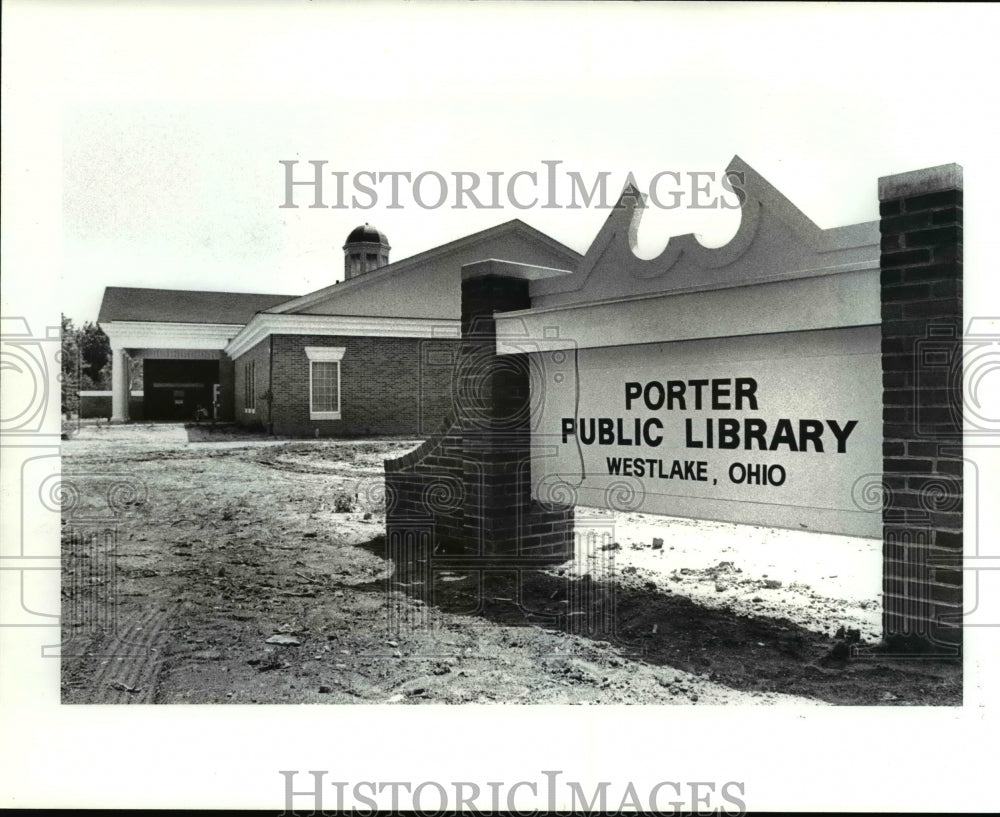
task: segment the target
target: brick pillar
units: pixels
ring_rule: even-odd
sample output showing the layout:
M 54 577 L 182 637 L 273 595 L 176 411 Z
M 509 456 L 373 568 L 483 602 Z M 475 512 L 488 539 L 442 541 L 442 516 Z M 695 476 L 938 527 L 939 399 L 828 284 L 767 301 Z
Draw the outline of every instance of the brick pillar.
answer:
M 462 438 L 464 508 L 463 539 L 467 550 L 486 556 L 523 557 L 545 561 L 568 559 L 573 551 L 573 508 L 544 508 L 531 499 L 530 363 L 528 354 L 497 354 L 495 313 L 530 308 L 529 280 L 533 269 L 500 262 L 481 262 L 464 268 L 462 287 L 462 345 L 456 370 L 457 386 L 456 418 Z
M 465 265 L 462 271 L 462 338 L 454 372 L 454 403 L 441 431 L 414 451 L 385 463 L 386 482 L 387 536 L 390 552 L 402 552 L 408 547 L 424 548 L 436 567 L 480 568 L 491 571 L 532 569 L 571 558 L 574 552 L 574 507 L 540 503 L 531 498 L 531 354 L 497 355 L 495 314 L 530 307 L 529 282 L 561 272 L 507 261 L 488 260 Z
M 486 555 L 516 551 L 520 517 L 530 501 L 530 432 L 527 421 L 530 404 L 528 360 L 526 355 L 497 355 L 494 313 L 527 308 L 530 304 L 529 281 L 492 275 L 462 281 L 462 346 L 457 367 L 458 419 L 463 440 L 465 507 L 464 536 L 467 545 Z
M 956 654 L 961 649 L 962 575 L 962 327 L 962 169 L 956 164 L 880 178 L 881 284 L 883 396 L 883 463 L 885 494 L 883 513 L 883 626 L 886 643 L 897 650 Z

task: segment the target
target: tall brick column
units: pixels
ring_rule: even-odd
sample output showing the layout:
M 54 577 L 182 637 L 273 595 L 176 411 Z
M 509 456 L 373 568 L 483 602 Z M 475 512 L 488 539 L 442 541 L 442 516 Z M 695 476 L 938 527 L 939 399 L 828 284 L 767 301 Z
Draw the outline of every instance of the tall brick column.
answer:
M 528 354 L 497 355 L 495 314 L 530 307 L 529 280 L 559 272 L 511 262 L 489 260 L 463 266 L 462 293 L 462 341 L 454 373 L 453 407 L 443 429 L 419 448 L 386 464 L 387 543 L 391 551 L 419 538 L 422 549 L 432 553 L 435 566 L 450 564 L 473 568 L 529 568 L 571 559 L 574 551 L 574 507 L 543 505 L 531 498 L 531 364 Z
M 963 319 L 962 284 L 962 170 L 952 164 L 879 179 L 881 254 L 884 503 L 883 512 L 883 626 L 886 644 L 899 651 L 956 654 L 961 650 L 963 477 L 962 446 L 962 341 Z
M 537 268 L 488 260 L 463 267 L 462 296 L 462 348 L 456 369 L 457 387 L 456 418 L 462 434 L 464 505 L 464 538 L 466 549 L 482 555 L 546 560 L 570 558 L 573 551 L 573 508 L 546 509 L 531 499 L 530 449 L 531 445 L 530 401 L 531 374 L 528 354 L 497 355 L 495 314 L 527 308 L 531 305 L 529 281 Z
M 457 368 L 457 416 L 463 439 L 465 505 L 464 536 L 466 543 L 485 555 L 516 550 L 520 516 L 530 500 L 530 432 L 528 424 L 530 401 L 529 366 L 526 355 L 497 356 L 494 313 L 529 308 L 528 281 L 489 275 L 462 281 L 462 345 Z

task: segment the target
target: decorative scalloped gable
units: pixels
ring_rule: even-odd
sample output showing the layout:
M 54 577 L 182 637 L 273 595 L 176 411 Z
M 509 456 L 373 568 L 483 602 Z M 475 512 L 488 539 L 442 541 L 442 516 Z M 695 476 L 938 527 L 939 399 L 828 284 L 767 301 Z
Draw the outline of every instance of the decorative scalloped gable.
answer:
M 639 295 L 693 292 L 833 274 L 877 266 L 879 254 L 878 222 L 873 222 L 825 230 L 818 226 L 739 156 L 734 156 L 725 172 L 743 180 L 740 186 L 744 194 L 740 225 L 734 237 L 721 248 L 705 248 L 692 233 L 671 237 L 661 254 L 651 259 L 640 259 L 635 252 L 639 224 L 647 204 L 646 197 L 632 185 L 627 186 L 575 272 L 559 278 L 535 282 L 532 286 L 533 306 L 540 307 L 600 301 Z

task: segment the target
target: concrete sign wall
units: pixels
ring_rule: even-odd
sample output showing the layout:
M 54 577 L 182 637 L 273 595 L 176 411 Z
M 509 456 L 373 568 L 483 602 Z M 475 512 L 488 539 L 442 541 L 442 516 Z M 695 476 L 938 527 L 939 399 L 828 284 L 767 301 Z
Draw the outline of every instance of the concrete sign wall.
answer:
M 877 537 L 881 535 L 881 499 L 873 503 L 865 494 L 880 479 L 882 430 L 880 337 L 878 327 L 855 328 L 741 337 L 738 341 L 718 339 L 586 349 L 565 353 L 576 359 L 574 388 L 538 388 L 533 391 L 532 479 L 535 498 L 631 510 Z M 533 355 L 537 367 L 547 366 L 546 355 Z
M 577 270 L 531 282 L 532 309 L 497 315 L 500 354 L 527 354 L 537 371 L 533 380 L 532 491 L 539 500 L 875 537 L 881 536 L 882 406 L 878 223 L 822 230 L 737 156 L 726 171 L 739 184 L 743 202 L 740 228 L 724 247 L 704 248 L 693 235 L 672 237 L 659 257 L 641 260 L 634 251 L 645 199 L 637 190 L 627 188 Z

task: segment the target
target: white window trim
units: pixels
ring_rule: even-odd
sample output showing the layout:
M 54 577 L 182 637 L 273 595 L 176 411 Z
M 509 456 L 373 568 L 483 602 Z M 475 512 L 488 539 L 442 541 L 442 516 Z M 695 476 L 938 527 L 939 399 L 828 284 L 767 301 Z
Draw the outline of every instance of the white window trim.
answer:
M 309 390 L 308 395 L 310 415 L 310 420 L 341 420 L 342 395 L 341 388 L 341 362 L 347 347 L 305 347 L 305 352 L 309 361 Z M 337 389 L 338 411 L 313 411 L 313 366 L 314 362 L 337 362 Z

